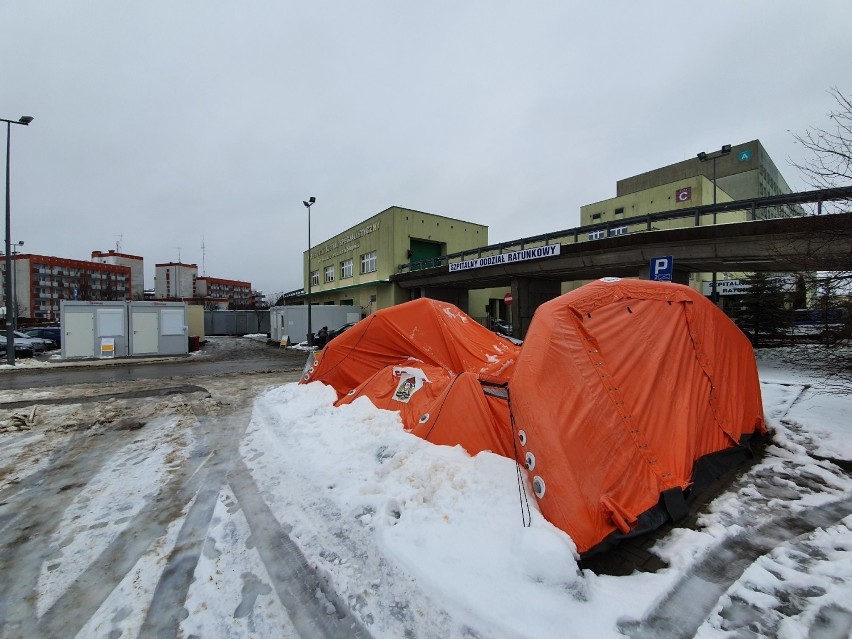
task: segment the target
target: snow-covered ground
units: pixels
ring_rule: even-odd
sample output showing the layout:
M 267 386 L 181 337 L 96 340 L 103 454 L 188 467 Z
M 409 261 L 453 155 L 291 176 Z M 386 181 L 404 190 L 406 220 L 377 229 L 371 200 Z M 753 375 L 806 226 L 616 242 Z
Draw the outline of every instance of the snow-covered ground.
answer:
M 531 526 L 523 527 L 515 464 L 488 452 L 470 458 L 461 448 L 437 447 L 403 431 L 397 413 L 376 409 L 365 399 L 334 409 L 335 392 L 319 383 L 273 385 L 254 399 L 247 423 L 239 431 L 227 474 L 209 473 L 210 462 L 196 460 L 196 436 L 174 437 L 175 423 L 166 418 L 150 423 L 144 452 L 129 443 L 98 469 L 64 509 L 60 525 L 37 577 L 35 615 L 47 615 L 102 558 L 102 553 L 151 502 L 159 486 L 193 462 L 192 478 L 206 471 L 216 478 L 200 485 L 215 488 L 183 602 L 179 636 L 222 637 L 358 636 L 439 638 L 608 637 L 848 637 L 852 632 L 852 482 L 846 462 L 852 460 L 852 397 L 826 392 L 818 375 L 788 366 L 771 353 L 759 355 L 764 407 L 773 436 L 763 458 L 706 509 L 696 529 L 674 529 L 654 549 L 671 567 L 657 572 L 615 577 L 580 570 L 572 540 L 533 510 Z M 115 587 L 104 593 L 77 637 L 134 637 L 146 634 L 146 616 L 162 589 L 165 567 L 184 542 L 185 530 L 206 496 L 198 489 L 138 554 Z M 350 632 L 303 623 L 279 573 L 285 550 L 310 575 L 313 613 L 352 621 Z M 0 467 L 15 470 L 17 483 L 45 466 L 43 458 L 26 462 L 21 450 L 41 435 L 35 430 L 5 441 L 0 434 Z M 246 493 L 249 483 L 257 487 L 255 503 Z

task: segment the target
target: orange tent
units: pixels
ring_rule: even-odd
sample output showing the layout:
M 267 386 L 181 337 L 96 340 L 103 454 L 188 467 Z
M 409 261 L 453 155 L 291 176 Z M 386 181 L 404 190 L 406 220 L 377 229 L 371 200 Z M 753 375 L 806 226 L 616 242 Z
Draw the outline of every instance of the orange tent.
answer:
M 426 298 L 423 298 L 378 311 L 369 316 L 330 342 L 316 358 L 316 363 L 306 373 L 305 381 L 321 381 L 335 388 L 339 397 L 356 387 L 383 368 L 408 363 L 439 367 L 453 374 L 470 372 L 508 381 L 520 350 L 514 343 L 488 330 L 453 305 Z
M 511 409 L 540 508 L 546 519 L 572 536 L 581 554 L 590 550 L 610 536 L 623 536 L 661 524 L 641 521 L 643 514 L 659 515 L 661 510 L 678 511 L 701 458 L 739 445 L 749 434 L 765 432 L 759 383 L 753 352 L 747 339 L 719 309 L 692 288 L 675 284 L 605 278 L 541 305 L 536 312 L 510 383 Z
M 537 310 L 522 348 L 486 329 L 452 305 L 424 298 L 377 312 L 329 343 L 305 373 L 303 382 L 321 381 L 336 388 L 339 406 L 364 395 L 379 407 L 399 411 L 406 429 L 436 444 L 461 445 L 472 455 L 485 450 L 514 458 L 527 467 L 541 511 L 548 520 L 571 535 L 581 553 L 592 554 L 617 538 L 648 531 L 685 511 L 685 500 L 702 473 L 714 478 L 731 459 L 714 465 L 721 453 L 746 450 L 740 444 L 752 434 L 765 432 L 756 366 L 749 341 L 717 307 L 689 287 L 665 283 L 605 278 L 542 305 Z
M 337 405 L 349 403 L 365 395 L 379 408 L 399 411 L 405 428 L 435 444 L 462 445 L 471 455 L 486 450 L 513 457 L 505 389 L 521 350 L 515 343 L 486 329 L 453 305 L 425 298 L 413 301 L 376 312 L 330 342 L 306 371 L 303 382 L 321 381 L 334 387 L 338 394 Z

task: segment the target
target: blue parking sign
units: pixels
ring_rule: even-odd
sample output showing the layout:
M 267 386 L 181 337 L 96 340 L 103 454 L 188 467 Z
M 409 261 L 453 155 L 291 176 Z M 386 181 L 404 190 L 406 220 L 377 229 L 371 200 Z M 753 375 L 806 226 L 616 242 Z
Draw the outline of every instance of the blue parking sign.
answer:
M 650 261 L 650 279 L 657 281 L 672 281 L 673 271 L 673 257 L 671 256 L 654 257 Z

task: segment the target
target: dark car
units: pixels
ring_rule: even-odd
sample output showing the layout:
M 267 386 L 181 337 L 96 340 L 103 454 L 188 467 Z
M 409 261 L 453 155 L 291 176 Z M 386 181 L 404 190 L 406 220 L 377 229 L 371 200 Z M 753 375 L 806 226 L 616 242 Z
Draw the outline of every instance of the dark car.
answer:
M 27 329 L 23 332 L 32 337 L 35 337 L 52 340 L 56 344 L 57 348 L 61 347 L 61 329 L 58 327 L 36 327 Z
M 355 325 L 354 321 L 353 323 L 348 323 L 337 329 L 328 332 L 328 341 L 330 341 L 344 332 Z
M 14 342 L 14 348 L 15 356 L 20 358 L 33 357 L 35 353 L 32 343 L 27 340 L 15 339 Z M 7 341 L 5 335 L 0 335 L 0 353 L 6 354 Z
M 506 322 L 502 320 L 498 319 L 491 320 L 491 330 L 497 333 L 507 336 L 512 336 L 512 326 Z

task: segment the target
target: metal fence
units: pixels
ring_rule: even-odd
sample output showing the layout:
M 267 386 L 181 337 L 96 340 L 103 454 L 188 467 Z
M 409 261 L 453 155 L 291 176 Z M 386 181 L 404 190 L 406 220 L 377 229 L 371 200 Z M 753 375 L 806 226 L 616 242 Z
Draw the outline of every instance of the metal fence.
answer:
M 231 335 L 265 334 L 270 332 L 270 316 L 268 310 L 233 310 L 211 311 L 207 310 L 204 314 L 204 335 Z

